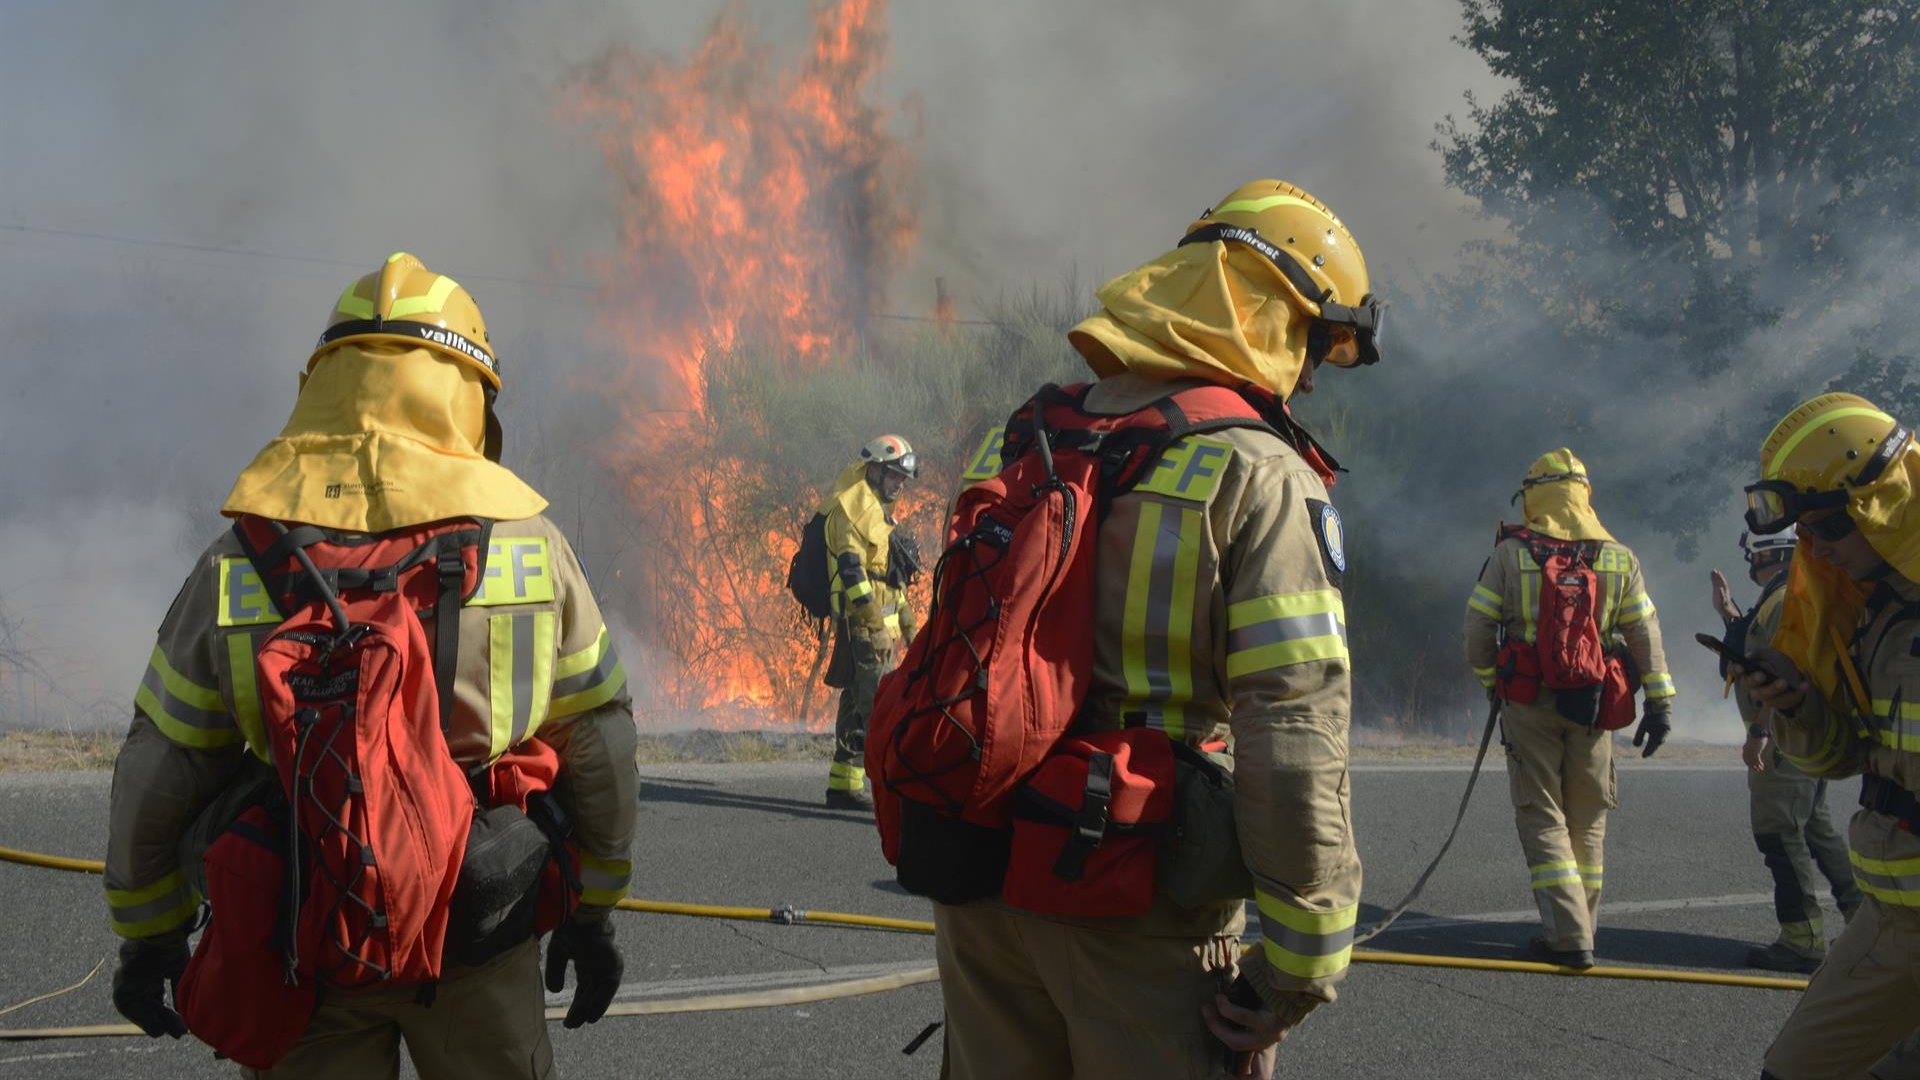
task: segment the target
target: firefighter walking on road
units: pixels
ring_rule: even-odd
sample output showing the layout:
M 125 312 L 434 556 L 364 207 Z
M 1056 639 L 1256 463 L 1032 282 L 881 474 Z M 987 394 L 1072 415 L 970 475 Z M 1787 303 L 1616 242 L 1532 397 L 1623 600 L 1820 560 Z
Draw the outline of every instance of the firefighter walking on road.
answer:
M 1760 448 L 1760 480 L 1748 487 L 1748 526 L 1757 534 L 1774 534 L 1798 524 L 1798 539 L 1771 647 L 1752 652 L 1760 669 L 1741 678 L 1756 703 L 1764 707 L 1772 740 L 1789 765 L 1815 778 L 1862 777 L 1861 808 L 1849 825 L 1849 859 L 1865 900 L 1836 941 L 1766 1055 L 1763 1075 L 1778 1080 L 1856 1080 L 1871 1070 L 1891 1078 L 1890 1062 L 1874 1062 L 1920 1027 L 1920 779 L 1920 614 L 1920 457 L 1907 428 L 1862 397 L 1835 392 L 1804 402 L 1779 422 Z
M 1774 882 L 1774 907 L 1779 929 L 1775 942 L 1748 950 L 1748 965 L 1761 969 L 1806 974 L 1816 970 L 1827 948 L 1818 893 L 1823 876 L 1843 917 L 1850 918 L 1862 900 L 1851 874 L 1845 841 L 1832 824 L 1827 808 L 1827 782 L 1799 772 L 1784 760 L 1762 721 L 1761 710 L 1743 684 L 1734 684 L 1733 693 L 1748 734 L 1741 751 L 1746 766 L 1753 836 Z M 1744 613 L 1735 606 L 1728 583 L 1718 570 L 1712 571 L 1713 605 L 1726 623 L 1728 647 L 1743 653 L 1765 646 L 1777 628 L 1796 537 L 1789 532 L 1773 537 L 1760 537 L 1749 546 L 1745 533 L 1740 539 L 1751 581 L 1762 589 L 1758 601 Z
M 1030 915 L 1001 899 L 935 904 L 936 946 L 948 1019 L 945 1074 L 957 1080 L 1052 1080 L 1059 1077 L 1218 1077 L 1237 1056 L 1244 1075 L 1270 1076 L 1277 1043 L 1314 1008 L 1332 1000 L 1349 961 L 1363 876 L 1351 829 L 1347 760 L 1351 693 L 1342 583 L 1347 561 L 1339 515 L 1327 498 L 1331 468 L 1283 409 L 1287 398 L 1310 391 L 1319 364 L 1350 367 L 1376 360 L 1381 305 L 1371 292 L 1365 261 L 1348 228 L 1313 196 L 1279 180 L 1260 180 L 1236 190 L 1189 228 L 1178 247 L 1101 288 L 1102 311 L 1072 329 L 1069 342 L 1100 377 L 1076 407 L 1092 417 L 1183 416 L 1178 395 L 1230 387 L 1249 421 L 1174 441 L 1150 478 L 1114 496 L 1099 519 L 1093 575 L 1092 674 L 1074 730 L 1109 734 L 1146 727 L 1196 749 L 1231 735 L 1233 799 L 1227 821 L 1188 822 L 1198 848 L 1232 852 L 1232 882 L 1164 880 L 1145 915 Z M 1257 904 L 1263 943 L 1239 960 L 1248 891 Z
M 1588 471 L 1570 449 L 1562 448 L 1541 456 L 1531 467 L 1516 498 L 1524 504 L 1524 525 L 1504 526 L 1466 606 L 1464 635 L 1467 663 L 1499 707 L 1516 822 L 1544 932 L 1527 946 L 1531 958 L 1579 969 L 1593 966 L 1597 915 L 1604 877 L 1603 848 L 1607 813 L 1618 804 L 1611 730 L 1632 722 L 1634 690 L 1643 690 L 1647 702 L 1633 743 L 1651 757 L 1668 735 L 1674 686 L 1664 656 L 1657 616 L 1634 553 L 1612 538 L 1591 506 Z
M 830 599 L 835 637 L 826 683 L 840 689 L 835 728 L 835 744 L 824 801 L 829 808 L 872 810 L 864 769 L 864 739 L 878 684 L 914 635 L 917 623 L 905 589 L 914 570 L 908 544 L 896 546 L 896 502 L 908 482 L 918 477 L 918 458 L 906 439 L 890 434 L 876 437 L 863 446 L 859 459 L 839 476 L 832 494 L 818 510 L 823 516 L 830 581 Z
M 579 562 L 563 534 L 541 513 L 547 502 L 499 462 L 502 432 L 492 409 L 502 375 L 479 310 L 464 288 L 402 252 L 346 288 L 301 376 L 301 388 L 288 424 L 239 476 L 222 510 L 238 521 L 201 554 L 163 622 L 114 771 L 104 884 L 112 929 L 124 940 L 112 985 L 115 1008 L 154 1037 L 188 1032 L 165 992 L 182 981 L 204 891 L 213 916 L 196 949 L 193 995 L 175 993 L 197 1036 L 271 1078 L 398 1077 L 401 1042 L 424 1080 L 524 1080 L 552 1075 L 535 923 L 551 924 L 545 985 L 557 993 L 569 965 L 577 979 L 567 1027 L 599 1020 L 620 983 L 623 962 L 609 916 L 627 889 L 637 806 L 635 735 L 624 673 Z M 223 892 L 211 850 L 287 858 L 293 897 L 271 886 Z M 368 819 L 376 800 L 427 788 L 449 821 Z M 296 944 L 278 930 L 341 914 L 367 936 Z M 327 564 L 418 536 L 434 541 L 396 563 Z M 446 886 L 427 910 L 402 910 L 397 889 L 413 873 Z M 393 641 L 385 667 L 325 667 L 370 642 Z M 426 689 L 397 710 L 365 710 L 388 679 Z M 279 629 L 323 599 L 337 616 L 323 634 Z M 309 832 L 321 785 L 343 792 L 332 827 Z M 326 650 L 271 679 L 268 657 L 312 646 Z M 381 981 L 403 961 L 438 972 L 437 979 Z M 384 616 L 351 622 L 340 612 L 364 593 Z M 352 876 L 332 877 L 324 852 L 351 851 Z M 431 751 L 398 776 L 391 755 L 406 746 Z M 325 737 L 301 735 L 296 754 L 278 736 L 338 722 Z M 450 828 L 448 850 L 428 848 L 428 824 Z M 276 1009 L 277 994 L 304 992 L 304 1009 Z M 286 853 L 284 822 L 297 823 L 299 843 Z M 509 837 L 522 862 L 499 862 Z M 504 884 L 548 891 L 496 895 Z M 268 1052 L 261 1041 L 277 1030 L 285 1039 Z M 262 926 L 260 941 L 233 937 Z

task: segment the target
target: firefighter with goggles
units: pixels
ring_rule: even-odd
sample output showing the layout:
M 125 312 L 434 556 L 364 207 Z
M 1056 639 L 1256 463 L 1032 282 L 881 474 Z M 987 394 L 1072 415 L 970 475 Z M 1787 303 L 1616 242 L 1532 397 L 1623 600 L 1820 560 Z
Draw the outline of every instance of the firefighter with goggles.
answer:
M 1877 1060 L 1920 1027 L 1920 859 L 1920 652 L 1911 646 L 1920 635 L 1920 457 L 1908 429 L 1865 398 L 1834 392 L 1804 402 L 1779 421 L 1760 448 L 1760 480 L 1748 487 L 1748 525 L 1768 535 L 1798 524 L 1798 537 L 1780 607 L 1779 624 L 1766 648 L 1750 649 L 1741 682 L 1756 704 L 1781 759 L 1816 779 L 1862 776 L 1861 807 L 1849 824 L 1849 859 L 1863 899 L 1765 1056 L 1763 1076 L 1783 1080 L 1853 1080 L 1864 1075 L 1899 1076 Z
M 1827 807 L 1827 781 L 1795 770 L 1772 743 L 1759 705 L 1744 685 L 1735 681 L 1731 689 L 1748 733 L 1740 754 L 1748 769 L 1749 809 L 1754 841 L 1773 880 L 1778 935 L 1773 942 L 1748 949 L 1748 965 L 1766 970 L 1809 974 L 1825 956 L 1827 945 L 1818 895 L 1823 877 L 1842 916 L 1850 919 L 1862 900 L 1848 863 L 1846 842 L 1832 824 Z M 1711 573 L 1713 604 L 1726 625 L 1725 641 L 1739 653 L 1766 645 L 1777 628 L 1797 536 L 1790 531 L 1749 541 L 1748 533 L 1741 533 L 1740 546 L 1748 566 L 1748 578 L 1762 590 L 1754 605 L 1743 612 L 1735 603 L 1727 580 L 1717 569 Z
M 896 502 L 907 484 L 919 476 L 917 455 L 906 439 L 887 433 L 865 443 L 857 460 L 838 477 L 833 493 L 818 509 L 824 517 L 835 642 L 825 682 L 841 691 L 836 716 L 835 743 L 824 803 L 830 808 L 871 811 L 873 802 L 865 786 L 864 738 L 880 678 L 891 669 L 918 627 L 905 589 L 916 568 L 913 543 L 897 531 Z

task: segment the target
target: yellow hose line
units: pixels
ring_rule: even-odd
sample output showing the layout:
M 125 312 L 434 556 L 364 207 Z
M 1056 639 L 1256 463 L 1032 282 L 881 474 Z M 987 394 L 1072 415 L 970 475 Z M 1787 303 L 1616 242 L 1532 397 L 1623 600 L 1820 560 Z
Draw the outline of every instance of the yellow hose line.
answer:
M 97 874 L 104 874 L 104 862 L 99 860 L 77 859 L 43 854 L 4 847 L 0 847 L 0 861 L 67 871 Z
M 1577 971 L 1543 963 L 1361 950 L 1352 953 L 1352 962 L 1595 978 L 1695 984 L 1778 990 L 1805 990 L 1809 980 L 1644 968 L 1600 967 Z M 615 905 L 621 910 L 645 913 L 790 924 L 809 923 L 892 930 L 928 934 L 934 933 L 934 924 L 928 921 L 798 909 L 788 906 L 769 908 L 734 907 L 629 899 L 623 899 Z M 76 859 L 0 847 L 0 861 L 75 872 L 102 873 L 105 865 L 97 860 Z
M 1354 963 L 1373 963 L 1549 975 L 1566 977 L 1614 979 L 1698 984 L 1763 989 L 1804 991 L 1808 984 L 1807 979 L 1750 976 L 1664 969 L 1598 966 L 1578 971 L 1545 963 L 1389 952 L 1372 950 L 1357 950 L 1351 955 Z

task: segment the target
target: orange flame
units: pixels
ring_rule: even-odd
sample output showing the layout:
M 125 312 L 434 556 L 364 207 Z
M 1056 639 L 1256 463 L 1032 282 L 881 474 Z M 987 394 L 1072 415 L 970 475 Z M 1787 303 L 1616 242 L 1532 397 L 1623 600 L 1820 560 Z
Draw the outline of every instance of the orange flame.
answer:
M 795 605 L 782 586 L 797 529 L 812 507 L 749 508 L 739 495 L 751 469 L 719 446 L 705 388 L 709 359 L 744 345 L 775 349 L 795 365 L 828 365 L 856 346 L 868 315 L 879 307 L 885 278 L 912 250 L 918 225 L 903 196 L 915 166 L 903 143 L 889 132 L 892 114 L 873 99 L 886 54 L 885 0 L 835 0 L 814 6 L 809 49 L 785 70 L 733 7 L 717 19 L 706 42 L 682 63 L 620 49 L 609 52 L 579 87 L 578 117 L 592 125 L 620 192 L 620 248 L 602 269 L 604 322 L 628 357 L 626 384 L 616 390 L 628 431 L 612 456 L 624 474 L 639 524 L 638 584 L 647 649 L 658 656 L 658 708 L 700 713 L 721 726 L 769 719 L 779 707 L 794 712 L 813 667 L 814 641 L 796 630 Z

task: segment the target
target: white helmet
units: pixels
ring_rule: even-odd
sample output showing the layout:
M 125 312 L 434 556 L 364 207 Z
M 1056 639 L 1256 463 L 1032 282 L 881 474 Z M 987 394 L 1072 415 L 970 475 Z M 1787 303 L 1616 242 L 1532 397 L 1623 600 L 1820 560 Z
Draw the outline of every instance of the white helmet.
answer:
M 883 434 L 867 442 L 861 449 L 860 456 L 863 461 L 887 466 L 911 477 L 918 478 L 917 460 L 914 450 L 904 438 L 890 434 Z
M 1750 566 L 1790 558 L 1797 544 L 1797 527 L 1791 527 L 1777 534 L 1755 537 L 1750 544 L 1747 532 L 1741 533 L 1739 542 L 1746 560 Z

